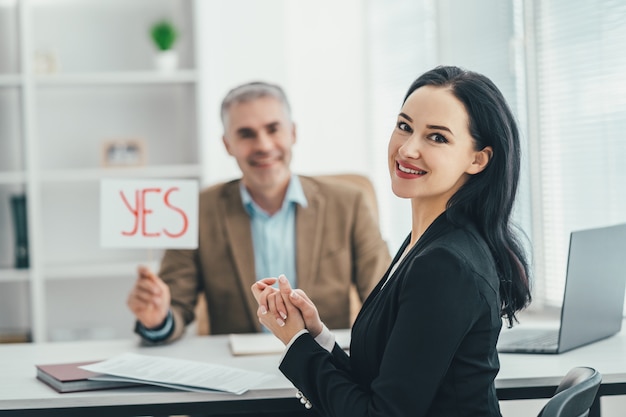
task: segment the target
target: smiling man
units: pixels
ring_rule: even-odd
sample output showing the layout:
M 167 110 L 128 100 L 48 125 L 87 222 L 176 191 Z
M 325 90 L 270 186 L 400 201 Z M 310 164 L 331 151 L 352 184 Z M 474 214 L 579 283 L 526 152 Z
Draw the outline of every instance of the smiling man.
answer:
M 227 94 L 222 103 L 221 116 L 224 129 L 223 142 L 229 155 L 235 158 L 243 175 L 240 179 L 213 186 L 201 192 L 199 203 L 199 247 L 194 250 L 167 250 L 158 275 L 140 266 L 137 280 L 126 302 L 136 317 L 136 331 L 147 341 L 157 343 L 174 340 L 182 335 L 186 325 L 193 321 L 198 294 L 203 292 L 206 296 L 211 334 L 258 332 L 262 330 L 256 314 L 258 304 L 248 289 L 257 280 L 282 274 L 287 276 L 292 286 L 304 289 L 317 305 L 321 317 L 329 328 L 346 328 L 350 326 L 349 292 L 351 284 L 355 284 L 362 301 L 384 273 L 390 261 L 388 249 L 380 234 L 376 220 L 361 191 L 355 187 L 293 174 L 290 167 L 293 146 L 296 142 L 296 129 L 287 98 L 279 86 L 261 82 L 253 82 L 236 87 Z

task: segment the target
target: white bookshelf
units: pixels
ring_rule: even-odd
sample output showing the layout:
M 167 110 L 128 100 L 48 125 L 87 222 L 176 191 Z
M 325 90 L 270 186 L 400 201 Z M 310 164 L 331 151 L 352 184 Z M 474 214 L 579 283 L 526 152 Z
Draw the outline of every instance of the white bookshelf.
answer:
M 7 87 L 12 87 L 12 86 L 16 87 L 21 86 L 22 81 L 21 76 L 14 74 L 3 74 L 1 75 L 0 76 L 0 88 Z
M 60 169 L 53 169 L 42 171 L 41 183 L 74 183 L 98 181 L 103 178 L 163 178 L 165 171 L 167 174 L 167 178 L 198 178 L 201 174 L 201 166 L 198 164 L 181 165 L 162 165 L 151 167 L 127 168 L 108 168 L 104 169 L 98 168 Z
M 0 172 L 0 185 L 5 184 L 21 184 L 25 182 L 26 174 L 22 171 L 18 171 L 14 172 Z
M 195 84 L 197 80 L 196 72 L 192 70 L 177 70 L 176 72 L 162 73 L 164 72 L 144 71 L 104 72 L 81 73 L 46 75 L 40 75 L 34 78 L 35 83 L 39 86 L 58 87 L 64 87 L 86 85 L 101 86 L 118 84 L 122 85 L 159 84 L 175 84 L 186 83 Z
M 106 249 L 99 246 L 99 181 L 106 178 L 202 178 L 200 93 L 201 83 L 197 54 L 195 0 L 0 0 L 0 231 L 0 328 L 27 328 L 35 342 L 96 337 L 126 337 L 132 334 L 133 321 L 124 301 L 134 281 L 137 265 L 145 263 L 156 269 L 161 251 Z M 175 48 L 179 55 L 179 69 L 168 72 L 156 70 L 153 61 L 155 49 L 148 35 L 150 24 L 165 17 L 174 21 L 181 33 Z M 26 194 L 30 266 L 23 269 L 14 268 L 15 238 L 9 200 L 15 194 Z M 120 139 L 140 140 L 145 146 L 144 165 L 110 168 L 102 165 L 104 142 Z M 48 69 L 41 67 L 41 56 L 48 56 Z

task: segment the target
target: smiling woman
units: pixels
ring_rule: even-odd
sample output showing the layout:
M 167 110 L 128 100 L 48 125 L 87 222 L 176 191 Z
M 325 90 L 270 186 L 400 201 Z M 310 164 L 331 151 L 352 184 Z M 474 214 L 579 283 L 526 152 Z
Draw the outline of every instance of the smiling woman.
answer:
M 429 86 L 417 90 L 407 98 L 398 118 L 398 122 L 389 142 L 390 168 L 393 193 L 400 197 L 411 198 L 413 204 L 435 206 L 434 212 L 441 212 L 445 210 L 447 202 L 471 176 L 480 172 L 485 168 L 492 154 L 491 146 L 475 151 L 474 141 L 468 129 L 469 122 L 463 103 L 458 100 L 451 91 Z M 422 181 L 401 181 L 404 180 L 415 180 L 422 177 Z M 414 236 L 415 241 L 420 236 Z
M 259 305 L 257 313 L 260 322 L 287 346 L 279 370 L 296 385 L 305 408 L 313 408 L 323 415 L 445 416 L 500 416 L 494 381 L 499 368 L 496 346 L 503 318 L 512 324 L 516 313 L 531 301 L 526 256 L 510 228 L 510 217 L 519 179 L 520 153 L 519 135 L 515 121 L 502 94 L 486 76 L 447 65 L 433 69 L 420 76 L 408 90 L 389 143 L 388 160 L 393 192 L 399 197 L 410 199 L 412 228 L 389 268 L 366 300 L 352 328 L 349 357 L 335 342 L 334 336 L 322 322 L 315 305 L 304 291 L 292 288 L 284 274 L 278 278 L 279 290 L 274 287 L 277 278 L 268 278 L 253 284 L 251 289 Z
M 399 95 L 415 68 L 428 68 L 440 62 L 448 62 L 474 69 L 487 75 L 499 86 L 510 105 L 522 131 L 521 144 L 526 157 L 522 159 L 519 196 L 515 204 L 514 222 L 528 237 L 527 249 L 533 251 L 534 285 L 533 309 L 560 307 L 563 295 L 569 233 L 574 230 L 605 226 L 626 221 L 626 173 L 618 162 L 626 158 L 626 146 L 621 133 L 626 122 L 626 95 L 625 91 L 626 55 L 614 52 L 626 49 L 626 3 L 618 1 L 563 2 L 555 0 L 478 0 L 470 3 L 458 0 L 404 2 L 391 9 L 384 0 L 371 0 L 368 7 L 368 33 L 371 43 L 370 85 L 376 86 L 372 93 L 371 131 L 382 143 L 388 130 L 389 98 L 394 92 Z M 409 209 L 398 200 L 384 199 L 381 204 L 382 224 L 392 248 L 400 245 L 402 229 L 408 226 L 407 216 L 397 215 Z M 387 182 L 376 176 L 378 189 L 385 189 Z

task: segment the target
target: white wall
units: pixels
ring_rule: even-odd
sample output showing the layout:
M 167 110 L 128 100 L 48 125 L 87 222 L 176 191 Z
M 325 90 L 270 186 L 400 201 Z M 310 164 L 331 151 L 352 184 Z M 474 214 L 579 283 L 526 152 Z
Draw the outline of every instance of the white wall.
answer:
M 198 19 L 199 24 L 204 86 L 202 98 L 208 113 L 204 115 L 205 129 L 205 178 L 210 183 L 239 176 L 235 162 L 225 153 L 221 142 L 222 128 L 219 119 L 219 106 L 222 98 L 229 89 L 243 82 L 260 79 L 280 84 L 286 91 L 291 103 L 298 133 L 298 141 L 294 150 L 293 168 L 295 172 L 309 174 L 352 171 L 367 173 L 370 160 L 366 123 L 364 51 L 362 15 L 365 3 L 358 0 L 305 2 L 284 0 L 232 0 L 215 2 L 199 2 Z

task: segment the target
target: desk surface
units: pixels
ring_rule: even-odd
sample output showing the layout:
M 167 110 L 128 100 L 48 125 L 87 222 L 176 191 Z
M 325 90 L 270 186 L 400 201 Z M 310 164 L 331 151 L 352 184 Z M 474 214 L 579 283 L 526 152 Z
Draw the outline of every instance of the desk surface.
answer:
M 80 416 L 89 410 L 89 415 L 112 415 L 119 416 L 205 413 L 217 413 L 255 411 L 286 411 L 303 409 L 295 397 L 296 390 L 278 370 L 279 355 L 240 356 L 235 357 L 230 354 L 227 336 L 189 337 L 168 346 L 141 347 L 138 340 L 94 341 L 56 343 L 0 345 L 0 416 L 24 416 L 49 415 Z M 177 391 L 152 386 L 60 394 L 36 379 L 35 364 L 104 359 L 125 352 L 137 352 L 142 354 L 175 357 L 221 364 L 272 374 L 276 377 L 264 386 L 251 390 L 241 396 L 225 393 L 197 393 Z M 503 399 L 548 398 L 564 374 L 574 366 L 592 366 L 603 374 L 603 395 L 626 394 L 626 330 L 602 341 L 558 355 L 518 354 L 500 354 L 501 369 L 496 381 L 499 397 Z
M 163 346 L 141 346 L 138 340 L 90 341 L 60 343 L 18 344 L 0 345 L 0 415 L 16 415 L 16 410 L 21 410 L 21 415 L 46 415 L 43 409 L 64 410 L 64 415 L 71 410 L 95 407 L 112 407 L 116 409 L 112 414 L 118 416 L 148 414 L 179 414 L 199 411 L 198 406 L 208 403 L 216 403 L 216 409 L 223 411 L 229 407 L 242 408 L 232 400 L 249 400 L 253 402 L 244 405 L 258 407 L 258 400 L 289 398 L 295 400 L 295 389 L 278 370 L 279 355 L 245 356 L 234 357 L 230 354 L 227 336 L 204 336 L 187 338 L 176 343 Z M 164 356 L 209 362 L 272 374 L 276 377 L 264 386 L 241 395 L 222 393 L 205 393 L 185 392 L 150 386 L 119 389 L 59 394 L 36 378 L 35 364 L 42 364 L 105 359 L 124 352 L 135 352 L 147 355 Z
M 552 396 L 555 388 L 566 373 L 571 369 L 578 366 L 588 366 L 596 369 L 602 374 L 603 384 L 599 391 L 599 395 L 616 395 L 626 394 L 626 327 L 623 326 L 622 331 L 616 335 L 600 341 L 560 354 L 499 354 L 500 362 L 500 371 L 496 380 L 499 399 L 513 399 L 546 398 Z

